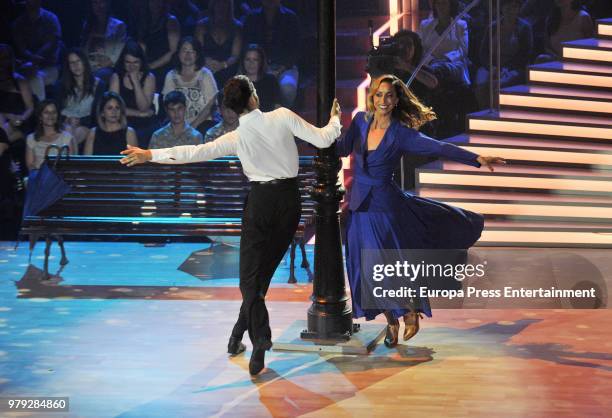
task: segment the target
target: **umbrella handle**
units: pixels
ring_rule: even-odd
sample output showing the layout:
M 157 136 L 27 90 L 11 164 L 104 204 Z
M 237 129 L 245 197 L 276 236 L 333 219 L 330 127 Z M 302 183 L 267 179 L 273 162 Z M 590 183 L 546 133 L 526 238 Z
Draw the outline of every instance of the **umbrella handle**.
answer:
M 59 146 L 55 145 L 56 144 L 51 144 L 46 148 L 45 155 L 45 160 L 49 159 L 49 153 L 51 149 L 55 149 L 57 153 L 56 158 L 57 161 L 57 155 L 59 155 L 60 150 Z
M 66 156 L 68 160 L 69 158 L 70 151 L 68 146 L 63 144 L 60 148 L 57 144 L 52 144 L 47 147 L 47 148 L 45 152 L 45 159 L 49 159 L 49 153 L 51 149 L 55 149 L 56 153 L 55 158 L 53 162 L 52 168 L 55 169 L 64 151 L 66 151 Z

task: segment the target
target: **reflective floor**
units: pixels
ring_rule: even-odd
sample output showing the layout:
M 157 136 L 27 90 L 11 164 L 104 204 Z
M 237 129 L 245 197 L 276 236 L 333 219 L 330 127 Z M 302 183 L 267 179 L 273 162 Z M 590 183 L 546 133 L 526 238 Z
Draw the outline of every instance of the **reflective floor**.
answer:
M 319 416 L 423 416 L 542 417 L 551 416 L 602 417 L 612 415 L 612 316 L 610 310 L 530 309 L 434 309 L 434 317 L 423 321 L 419 335 L 391 350 L 380 345 L 368 356 L 305 353 L 269 352 L 265 373 L 252 380 L 248 373 L 250 342 L 246 353 L 231 359 L 225 353 L 227 338 L 240 304 L 236 274 L 237 250 L 226 247 L 208 249 L 206 244 L 173 244 L 162 247 L 147 247 L 138 244 L 78 243 L 66 243 L 70 263 L 48 282 L 41 282 L 42 247 L 37 247 L 29 265 L 27 245 L 14 249 L 13 243 L 0 243 L 0 396 L 69 396 L 71 412 L 52 416 L 90 417 Z M 288 264 L 282 263 L 275 275 L 268 299 L 273 336 L 277 337 L 295 321 L 305 319 L 312 289 L 298 255 L 297 285 L 287 284 Z M 511 272 L 537 283 L 539 271 L 521 263 Z M 60 270 L 56 253 L 50 265 L 52 274 Z M 599 264 L 598 270 L 604 279 L 611 273 Z M 29 416 L 23 413 L 0 413 L 4 416 Z M 313 246 L 307 247 L 311 265 Z

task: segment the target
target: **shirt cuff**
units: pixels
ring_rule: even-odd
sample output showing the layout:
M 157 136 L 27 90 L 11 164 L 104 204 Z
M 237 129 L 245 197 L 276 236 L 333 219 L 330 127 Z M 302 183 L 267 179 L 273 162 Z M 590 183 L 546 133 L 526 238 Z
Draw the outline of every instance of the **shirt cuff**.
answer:
M 332 124 L 332 123 L 335 124 L 340 125 L 340 121 L 339 116 L 335 115 L 330 118 L 329 123 Z
M 152 155 L 151 162 L 156 162 L 164 160 L 168 160 L 171 159 L 169 154 L 168 149 L 150 149 L 151 155 Z

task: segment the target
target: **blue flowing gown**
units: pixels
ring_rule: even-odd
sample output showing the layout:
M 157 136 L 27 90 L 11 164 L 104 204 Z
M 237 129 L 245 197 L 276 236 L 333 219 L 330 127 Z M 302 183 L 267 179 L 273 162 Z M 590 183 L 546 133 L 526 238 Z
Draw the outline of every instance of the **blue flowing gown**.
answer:
M 353 155 L 355 164 L 353 183 L 350 193 L 348 217 L 346 221 L 346 236 L 345 251 L 347 272 L 352 295 L 353 316 L 357 318 L 364 317 L 368 320 L 374 319 L 382 310 L 364 309 L 361 305 L 361 249 L 468 249 L 479 239 L 484 225 L 483 217 L 479 214 L 457 208 L 429 199 L 403 192 L 392 180 L 392 173 L 403 154 L 411 154 L 442 157 L 473 166 L 480 167 L 475 154 L 451 144 L 432 139 L 394 120 L 389 127 L 377 148 L 372 151 L 367 151 L 367 137 L 371 120 L 366 119 L 365 112 L 360 112 L 354 118 L 346 135 L 337 141 L 336 148 L 339 156 Z M 414 301 L 416 310 L 431 316 L 429 300 L 421 298 Z M 402 316 L 408 310 L 396 309 L 391 311 L 396 318 Z

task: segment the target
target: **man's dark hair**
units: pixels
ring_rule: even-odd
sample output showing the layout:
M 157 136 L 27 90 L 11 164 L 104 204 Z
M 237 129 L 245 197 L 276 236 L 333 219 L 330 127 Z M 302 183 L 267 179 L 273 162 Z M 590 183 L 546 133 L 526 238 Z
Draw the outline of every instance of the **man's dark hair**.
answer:
M 185 96 L 182 92 L 175 90 L 169 93 L 165 96 L 163 100 L 163 104 L 166 108 L 171 105 L 179 104 L 183 104 L 186 108 L 187 104 L 187 101 Z
M 251 81 L 245 75 L 237 75 L 228 80 L 224 87 L 223 94 L 223 105 L 240 115 L 247 109 L 249 100 L 254 91 L 254 87 Z
M 407 30 L 399 30 L 394 36 L 393 34 L 393 39 L 397 42 L 402 50 L 405 50 L 405 44 L 408 39 L 412 41 L 414 52 L 411 64 L 416 66 L 421 60 L 423 52 L 422 42 L 420 36 L 415 32 Z

